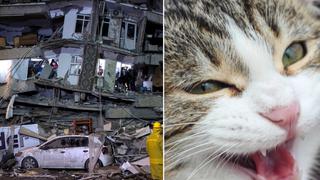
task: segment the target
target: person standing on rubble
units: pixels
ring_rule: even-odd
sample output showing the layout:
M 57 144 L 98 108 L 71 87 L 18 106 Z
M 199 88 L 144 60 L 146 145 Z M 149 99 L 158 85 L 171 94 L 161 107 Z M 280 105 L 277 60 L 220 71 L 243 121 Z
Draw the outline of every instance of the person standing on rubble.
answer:
M 52 69 L 51 73 L 50 74 L 49 79 L 56 78 L 57 76 L 58 63 L 57 63 L 53 58 L 50 64 L 50 65 Z
M 152 179 L 157 180 L 162 180 L 163 178 L 163 142 L 161 125 L 159 122 L 155 122 L 153 125 L 153 129 L 151 134 L 147 137 L 146 144 L 147 151 L 150 159 L 150 166 Z

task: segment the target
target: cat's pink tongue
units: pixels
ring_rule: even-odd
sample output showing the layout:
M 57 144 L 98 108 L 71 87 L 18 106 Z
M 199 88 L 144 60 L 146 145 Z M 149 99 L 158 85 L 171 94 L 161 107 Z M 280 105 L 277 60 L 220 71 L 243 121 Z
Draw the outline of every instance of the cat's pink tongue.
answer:
M 266 179 L 267 180 L 296 180 L 297 178 L 297 173 L 295 163 L 295 161 L 291 154 L 285 146 L 286 145 L 283 145 L 279 147 L 272 151 L 269 151 L 266 156 L 263 156 L 260 152 L 258 153 L 253 154 L 251 158 L 253 159 L 256 165 L 256 167 L 257 175 Z

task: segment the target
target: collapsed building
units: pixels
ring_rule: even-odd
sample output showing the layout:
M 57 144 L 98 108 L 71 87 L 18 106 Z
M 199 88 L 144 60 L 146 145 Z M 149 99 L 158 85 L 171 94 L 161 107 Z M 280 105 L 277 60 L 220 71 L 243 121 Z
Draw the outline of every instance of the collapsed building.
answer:
M 162 1 L 150 0 L 130 0 L 124 1 L 100 0 L 0 0 L 0 121 L 3 126 L 36 123 L 43 129 L 42 135 L 46 136 L 64 134 L 88 134 L 94 132 L 101 132 L 107 134 L 135 134 L 136 130 L 145 127 L 153 121 L 162 121 L 162 88 L 163 26 Z M 18 144 L 21 140 L 17 139 L 13 141 Z

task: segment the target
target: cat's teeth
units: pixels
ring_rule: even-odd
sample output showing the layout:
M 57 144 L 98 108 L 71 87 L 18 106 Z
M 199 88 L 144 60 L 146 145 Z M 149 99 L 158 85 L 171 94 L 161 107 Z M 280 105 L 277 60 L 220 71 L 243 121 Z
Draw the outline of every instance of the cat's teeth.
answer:
M 266 150 L 262 150 L 261 153 L 264 157 L 266 157 L 267 151 Z

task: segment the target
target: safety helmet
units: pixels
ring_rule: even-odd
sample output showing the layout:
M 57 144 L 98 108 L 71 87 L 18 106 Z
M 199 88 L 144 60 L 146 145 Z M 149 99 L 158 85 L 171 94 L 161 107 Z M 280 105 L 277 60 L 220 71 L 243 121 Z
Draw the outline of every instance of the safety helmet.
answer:
M 153 124 L 153 128 L 160 128 L 161 126 L 162 125 L 158 122 L 154 122 Z

